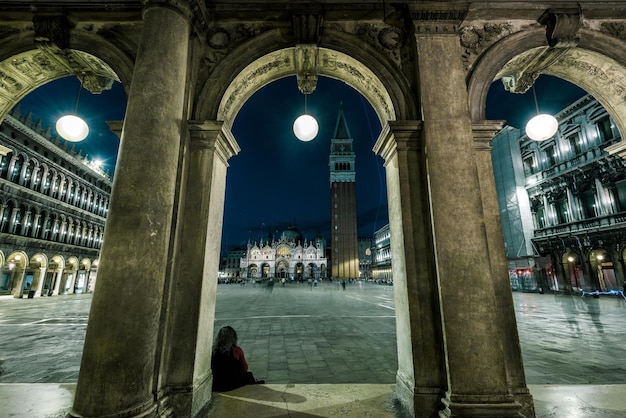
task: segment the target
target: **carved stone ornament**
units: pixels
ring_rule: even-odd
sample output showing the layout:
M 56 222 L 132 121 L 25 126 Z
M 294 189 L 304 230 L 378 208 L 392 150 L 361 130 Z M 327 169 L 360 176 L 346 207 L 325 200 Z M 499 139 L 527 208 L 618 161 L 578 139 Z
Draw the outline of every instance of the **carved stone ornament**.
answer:
M 66 15 L 35 15 L 33 18 L 33 28 L 35 33 L 34 40 L 36 46 L 43 50 L 61 50 L 69 48 L 71 23 Z
M 204 69 L 209 74 L 216 69 L 220 61 L 226 56 L 235 48 L 252 38 L 272 28 L 273 27 L 266 23 L 260 24 L 238 24 L 214 26 L 207 30 L 206 35 L 207 46 L 204 53 L 204 58 L 200 61 Z
M 296 45 L 294 52 L 294 60 L 296 71 L 297 82 L 299 90 L 304 94 L 310 94 L 315 90 L 318 76 L 318 47 L 314 44 L 307 44 L 305 45 Z
M 406 43 L 407 38 L 405 34 L 401 29 L 381 23 L 368 22 L 355 25 L 334 22 L 324 25 L 325 28 L 356 36 L 361 40 L 372 46 L 379 51 L 391 58 L 396 65 L 401 69 L 401 49 Z
M 621 40 L 626 41 L 626 25 L 621 22 L 602 22 L 600 26 L 600 31 L 608 34 Z
M 581 16 L 580 11 L 576 10 L 572 11 L 556 11 L 549 8 L 538 20 L 539 23 L 546 26 L 546 36 L 550 47 L 557 48 L 568 48 L 577 47 L 579 40 L 578 31 L 581 26 Z
M 320 30 L 323 19 L 321 14 L 299 14 L 292 17 L 292 24 L 295 38 L 297 44 L 318 44 L 320 39 Z
M 513 33 L 513 29 L 511 25 L 507 23 L 485 23 L 482 27 L 473 25 L 463 27 L 460 31 L 460 44 L 465 50 L 462 57 L 465 69 L 470 69 L 477 57 L 491 45 L 500 39 Z
M 593 60 L 586 58 L 581 54 L 569 53 L 560 63 L 560 65 L 579 71 L 592 78 L 596 84 L 600 85 L 602 89 L 611 95 L 618 97 L 622 103 L 626 104 L 626 80 L 621 74 L 620 70 L 607 65 L 601 66 L 597 65 Z

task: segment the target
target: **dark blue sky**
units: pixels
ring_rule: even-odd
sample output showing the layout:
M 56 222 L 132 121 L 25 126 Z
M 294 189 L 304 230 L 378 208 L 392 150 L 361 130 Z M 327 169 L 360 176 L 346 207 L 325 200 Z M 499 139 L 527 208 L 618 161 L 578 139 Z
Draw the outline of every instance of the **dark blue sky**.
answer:
M 342 106 L 355 147 L 357 176 L 357 219 L 360 237 L 371 237 L 375 230 L 385 225 L 388 221 L 385 177 L 382 159 L 371 151 L 381 129 L 378 119 L 368 102 L 358 93 L 343 82 L 323 77 L 319 79 L 317 89 L 307 99 L 307 109 L 320 123 L 320 132 L 313 141 L 305 143 L 297 140 L 292 131 L 293 120 L 304 111 L 304 96 L 298 91 L 295 77 L 288 77 L 269 84 L 257 92 L 244 104 L 233 125 L 233 132 L 241 148 L 241 153 L 229 159 L 223 232 L 223 247 L 245 244 L 250 237 L 254 241 L 295 224 L 309 240 L 319 232 L 328 238 L 330 217 L 328 156 L 340 106 Z M 120 140 L 108 129 L 107 120 L 123 120 L 127 100 L 124 90 L 118 82 L 111 90 L 94 96 L 85 90 L 81 93 L 78 112 L 90 125 L 90 136 L 75 146 L 91 157 L 103 159 L 106 168 L 113 172 Z M 76 77 L 67 77 L 47 84 L 23 99 L 20 105 L 22 113 L 32 111 L 34 120 L 42 119 L 42 126 L 54 126 L 57 118 L 66 112 L 73 112 L 80 83 Z M 527 120 L 535 114 L 535 105 L 531 90 L 522 95 L 506 92 L 499 80 L 493 84 L 488 95 L 486 113 L 488 119 L 504 119 L 510 125 L 523 129 Z M 543 75 L 535 84 L 540 111 L 555 113 L 582 96 L 584 91 L 565 81 Z

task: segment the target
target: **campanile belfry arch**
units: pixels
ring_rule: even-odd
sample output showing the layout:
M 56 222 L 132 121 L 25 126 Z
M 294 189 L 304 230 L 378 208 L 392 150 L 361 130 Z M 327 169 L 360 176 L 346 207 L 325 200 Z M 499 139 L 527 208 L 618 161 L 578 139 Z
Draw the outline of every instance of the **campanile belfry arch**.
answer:
M 220 242 L 212 238 L 221 236 L 228 161 L 241 150 L 229 127 L 246 99 L 272 80 L 296 74 L 300 88 L 312 88 L 318 75 L 341 79 L 359 91 L 375 109 L 383 127 L 373 151 L 384 159 L 388 194 L 397 330 L 398 364 L 395 395 L 410 416 L 534 417 L 533 401 L 526 387 L 499 223 L 487 144 L 502 122 L 485 120 L 485 95 L 492 81 L 502 78 L 530 84 L 539 73 L 554 74 L 584 86 L 604 104 L 621 128 L 625 126 L 626 56 L 626 1 L 491 1 L 372 2 L 354 1 L 221 1 L 183 0 L 28 2 L 16 0 L 3 2 L 0 28 L 0 118 L 30 90 L 61 75 L 91 68 L 125 84 L 128 100 L 99 269 L 72 413 L 76 417 L 131 417 L 200 416 L 211 400 L 210 354 L 212 342 Z M 626 146 L 619 144 L 609 151 L 622 155 Z

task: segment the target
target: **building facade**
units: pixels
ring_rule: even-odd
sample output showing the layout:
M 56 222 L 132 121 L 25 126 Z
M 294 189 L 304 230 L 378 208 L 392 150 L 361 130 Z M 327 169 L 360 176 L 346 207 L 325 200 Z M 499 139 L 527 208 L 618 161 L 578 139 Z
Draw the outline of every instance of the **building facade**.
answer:
M 509 268 L 509 275 L 513 289 L 537 291 L 563 291 L 568 292 L 621 290 L 624 284 L 626 268 L 624 262 L 626 243 L 626 169 L 623 159 L 610 155 L 604 149 L 621 141 L 621 137 L 613 120 L 602 105 L 590 95 L 586 95 L 557 114 L 560 129 L 553 138 L 541 142 L 533 141 L 513 127 L 505 127 L 493 140 L 492 156 Z
M 331 139 L 329 163 L 330 172 L 331 216 L 331 248 L 332 278 L 341 279 L 357 279 L 359 275 L 359 250 L 357 240 L 356 193 L 356 156 L 353 149 L 353 140 L 350 134 L 342 109 L 340 108 L 333 138 Z
M 374 232 L 372 263 L 372 278 L 375 282 L 393 284 L 391 244 L 391 238 L 389 224 L 387 224 Z
M 288 229 L 281 234 L 280 238 L 252 243 L 248 243 L 247 250 L 240 260 L 241 277 L 248 279 L 261 280 L 273 278 L 300 281 L 311 279 L 323 279 L 327 277 L 327 260 L 325 256 L 325 246 L 323 238 L 319 235 L 315 240 L 303 241 L 301 235 L 292 229 Z
M 358 238 L 359 268 L 359 279 L 370 281 L 372 277 L 372 261 L 373 257 L 372 244 L 372 238 L 362 238 Z
M 221 257 L 220 270 L 219 268 L 218 278 L 223 282 L 229 282 L 236 279 L 240 278 L 240 274 L 241 270 L 240 265 L 241 259 L 246 255 L 247 251 L 245 248 L 232 248 L 227 250 L 225 254 Z
M 93 290 L 106 219 L 111 188 L 111 179 L 100 167 L 64 142 L 52 137 L 48 131 L 15 108 L 4 120 L 0 128 L 0 142 L 3 151 L 0 162 L 0 270 L 0 295 L 13 295 L 17 298 L 88 292 Z

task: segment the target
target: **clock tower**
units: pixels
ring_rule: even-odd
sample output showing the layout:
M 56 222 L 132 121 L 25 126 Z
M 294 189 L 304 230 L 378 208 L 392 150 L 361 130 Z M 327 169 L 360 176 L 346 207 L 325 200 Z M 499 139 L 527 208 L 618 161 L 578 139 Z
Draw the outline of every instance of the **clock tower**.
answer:
M 356 210 L 356 191 L 355 154 L 353 148 L 353 141 L 348 128 L 342 108 L 340 108 L 337 120 L 334 136 L 331 140 L 329 162 L 330 173 L 331 213 L 331 274 L 334 279 L 358 279 L 359 271 Z

